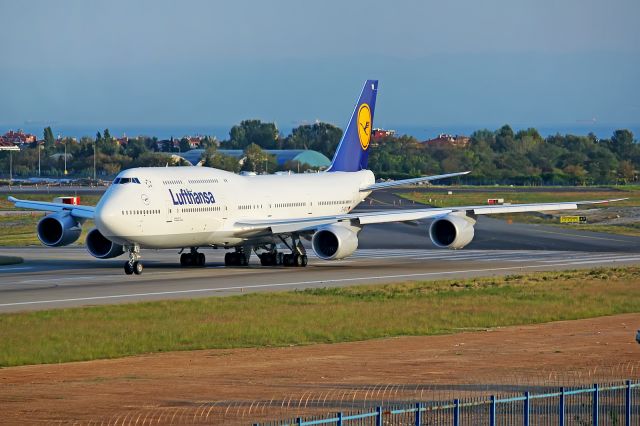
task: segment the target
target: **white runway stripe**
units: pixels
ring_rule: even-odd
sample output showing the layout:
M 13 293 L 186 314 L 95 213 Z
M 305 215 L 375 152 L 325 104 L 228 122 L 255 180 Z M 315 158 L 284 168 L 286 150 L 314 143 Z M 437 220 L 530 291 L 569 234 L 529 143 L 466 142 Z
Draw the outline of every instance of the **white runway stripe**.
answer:
M 587 262 L 608 261 L 616 259 L 635 261 L 640 259 L 640 254 L 602 253 L 531 250 L 512 251 L 504 250 L 463 250 L 455 251 L 444 249 L 412 249 L 408 250 L 398 249 L 387 250 L 383 249 L 360 249 L 344 260 L 369 259 L 398 259 L 405 258 L 413 260 L 438 261 L 445 261 L 508 262 L 512 263 L 527 262 L 552 263 L 560 261 L 570 262 L 575 261 Z M 314 252 L 310 250 L 306 253 L 310 259 L 318 259 Z M 252 260 L 256 259 L 255 255 Z

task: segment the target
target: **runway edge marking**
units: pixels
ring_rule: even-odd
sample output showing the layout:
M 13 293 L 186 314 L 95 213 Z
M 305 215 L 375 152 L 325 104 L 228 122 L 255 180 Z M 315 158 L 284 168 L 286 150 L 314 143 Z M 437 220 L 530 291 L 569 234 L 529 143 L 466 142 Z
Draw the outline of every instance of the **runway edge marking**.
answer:
M 563 263 L 540 265 L 531 265 L 494 268 L 473 269 L 450 271 L 432 272 L 409 274 L 399 274 L 379 276 L 360 277 L 336 279 L 293 282 L 286 283 L 264 284 L 200 289 L 180 290 L 156 292 L 124 294 L 75 298 L 19 302 L 8 303 L 0 304 L 0 307 L 22 306 L 40 304 L 45 304 L 88 301 L 130 298 L 152 296 L 159 296 L 202 293 L 265 288 L 276 287 L 292 287 L 304 285 L 323 284 L 327 284 L 345 282 L 352 282 L 368 280 L 381 280 L 388 279 L 422 277 L 440 275 L 448 275 L 466 273 L 475 273 L 505 271 L 516 271 L 526 269 L 534 269 L 573 265 L 593 262 L 563 262 Z

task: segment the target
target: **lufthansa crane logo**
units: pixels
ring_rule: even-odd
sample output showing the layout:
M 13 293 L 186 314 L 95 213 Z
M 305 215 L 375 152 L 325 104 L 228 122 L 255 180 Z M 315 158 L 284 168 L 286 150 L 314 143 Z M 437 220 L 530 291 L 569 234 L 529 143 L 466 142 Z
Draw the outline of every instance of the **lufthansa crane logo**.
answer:
M 363 150 L 367 150 L 369 145 L 371 134 L 371 111 L 369 105 L 365 103 L 362 103 L 358 110 L 357 118 L 358 130 L 358 134 L 359 140 Z

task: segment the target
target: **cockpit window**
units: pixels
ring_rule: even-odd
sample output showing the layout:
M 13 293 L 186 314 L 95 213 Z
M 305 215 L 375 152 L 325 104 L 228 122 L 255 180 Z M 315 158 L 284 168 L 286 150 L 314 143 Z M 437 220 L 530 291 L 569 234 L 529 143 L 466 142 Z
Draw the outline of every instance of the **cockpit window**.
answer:
M 123 177 L 119 178 L 116 178 L 113 183 L 114 184 L 118 184 L 135 183 L 140 184 L 140 182 L 138 178 L 130 178 Z

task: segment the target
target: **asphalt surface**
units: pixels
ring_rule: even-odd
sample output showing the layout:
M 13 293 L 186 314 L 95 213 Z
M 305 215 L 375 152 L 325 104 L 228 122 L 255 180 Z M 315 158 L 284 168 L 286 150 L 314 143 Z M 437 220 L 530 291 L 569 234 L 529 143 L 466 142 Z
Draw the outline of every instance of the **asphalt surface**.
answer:
M 361 232 L 359 249 L 353 256 L 344 260 L 328 262 L 317 259 L 310 251 L 308 268 L 261 267 L 256 256 L 252 257 L 250 267 L 223 267 L 224 250 L 203 249 L 207 259 L 207 267 L 198 269 L 180 268 L 177 250 L 146 250 L 142 252 L 145 271 L 141 276 L 126 276 L 123 271 L 124 256 L 110 260 L 99 260 L 92 257 L 81 247 L 46 248 L 42 247 L 18 248 L 0 248 L 0 254 L 24 257 L 24 264 L 0 267 L 0 312 L 47 309 L 74 306 L 132 302 L 136 301 L 241 294 L 254 291 L 279 291 L 305 288 L 391 282 L 411 280 L 464 278 L 552 270 L 575 269 L 617 265 L 640 264 L 640 238 L 578 231 L 578 229 L 508 223 L 504 221 L 481 217 L 476 227 L 476 238 L 466 249 L 455 251 L 436 249 L 428 238 L 428 223 L 370 225 Z M 416 208 L 423 206 L 401 203 L 391 192 L 379 192 L 361 209 Z

